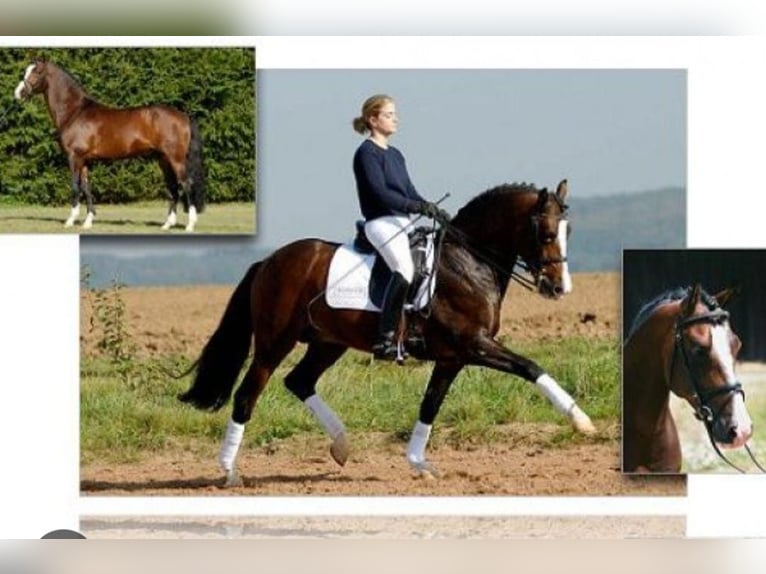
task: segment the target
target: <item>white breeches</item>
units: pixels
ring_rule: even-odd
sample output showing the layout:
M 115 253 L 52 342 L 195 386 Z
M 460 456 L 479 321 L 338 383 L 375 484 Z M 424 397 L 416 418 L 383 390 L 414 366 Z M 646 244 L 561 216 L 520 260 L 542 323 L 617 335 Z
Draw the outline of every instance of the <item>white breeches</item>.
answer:
M 408 216 L 385 216 L 365 222 L 365 233 L 368 239 L 385 261 L 392 272 L 398 272 L 411 284 L 414 274 L 414 266 L 411 255 L 408 234 L 412 229 L 412 225 Z

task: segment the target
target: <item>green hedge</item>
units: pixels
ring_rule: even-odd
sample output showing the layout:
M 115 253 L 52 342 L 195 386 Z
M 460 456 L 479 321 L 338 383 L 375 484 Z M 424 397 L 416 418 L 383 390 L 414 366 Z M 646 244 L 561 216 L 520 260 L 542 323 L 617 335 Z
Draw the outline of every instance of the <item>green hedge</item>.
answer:
M 0 118 L 0 152 L 0 201 L 54 205 L 68 203 L 70 194 L 70 175 L 43 98 L 38 95 L 19 106 L 14 104 L 13 93 L 32 57 L 40 55 L 65 68 L 92 97 L 106 105 L 121 107 L 159 103 L 177 107 L 195 118 L 200 126 L 207 177 L 207 197 L 209 202 L 234 201 L 253 201 L 255 192 L 255 56 L 253 48 L 66 48 L 44 49 L 0 48 Z M 165 198 L 165 186 L 157 161 L 135 160 L 97 163 L 91 171 L 91 184 L 97 203 L 118 203 Z

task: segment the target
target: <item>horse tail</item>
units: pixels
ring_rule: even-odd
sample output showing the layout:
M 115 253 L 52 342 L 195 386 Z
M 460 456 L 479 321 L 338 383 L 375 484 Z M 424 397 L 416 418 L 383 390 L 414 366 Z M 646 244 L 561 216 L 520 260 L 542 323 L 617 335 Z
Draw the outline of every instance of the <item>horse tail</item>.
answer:
M 198 125 L 195 120 L 190 118 L 190 141 L 186 159 L 186 176 L 190 182 L 189 197 L 190 203 L 195 206 L 199 213 L 204 211 L 206 201 L 205 194 L 205 180 L 206 176 L 204 167 L 202 149 L 202 140 Z
M 242 367 L 249 353 L 254 325 L 252 321 L 250 297 L 252 282 L 261 264 L 257 262 L 250 267 L 231 297 L 218 327 L 204 348 L 196 363 L 196 374 L 190 389 L 177 397 L 182 401 L 202 410 L 217 411 L 228 402 Z

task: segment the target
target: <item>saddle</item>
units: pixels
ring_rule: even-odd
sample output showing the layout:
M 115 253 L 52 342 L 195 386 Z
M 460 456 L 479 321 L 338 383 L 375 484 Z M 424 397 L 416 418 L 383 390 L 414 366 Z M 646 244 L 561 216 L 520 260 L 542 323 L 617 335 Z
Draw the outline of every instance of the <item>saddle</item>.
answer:
M 329 268 L 325 293 L 326 301 L 329 307 L 337 309 L 352 309 L 379 312 L 391 274 L 387 264 L 379 256 L 367 239 L 363 230 L 363 223 L 357 223 L 357 238 L 338 247 L 333 255 Z M 435 289 L 435 258 L 436 232 L 426 228 L 417 228 L 410 235 L 410 240 L 415 272 L 405 305 L 405 311 L 418 311 L 427 307 Z

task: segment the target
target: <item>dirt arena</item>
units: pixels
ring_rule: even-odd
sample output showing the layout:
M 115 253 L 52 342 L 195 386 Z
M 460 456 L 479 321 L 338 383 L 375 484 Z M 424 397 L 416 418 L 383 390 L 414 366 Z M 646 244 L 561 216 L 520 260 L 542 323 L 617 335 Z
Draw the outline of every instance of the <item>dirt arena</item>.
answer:
M 490 444 L 458 450 L 444 444 L 430 450 L 430 458 L 443 475 L 438 481 L 418 479 L 410 472 L 403 456 L 403 446 L 373 433 L 351 433 L 353 453 L 345 468 L 340 469 L 328 458 L 328 439 L 318 436 L 293 437 L 266 448 L 241 451 L 238 465 L 245 484 L 243 488 L 223 489 L 213 450 L 167 452 L 132 464 L 88 464 L 81 469 L 82 493 L 94 495 L 310 495 L 589 495 L 593 496 L 630 495 L 680 496 L 686 492 L 683 478 L 623 478 L 619 471 L 619 432 L 616 424 L 599 430 L 598 436 L 558 448 L 543 447 L 556 431 L 557 425 L 511 424 L 497 430 L 503 438 Z M 131 338 L 137 345 L 137 355 L 145 357 L 173 354 L 197 355 L 218 323 L 231 291 L 232 287 L 200 286 L 179 288 L 125 288 L 123 295 Z M 579 274 L 574 277 L 575 292 L 558 302 L 548 301 L 515 285 L 509 292 L 502 318 L 502 335 L 512 348 L 514 341 L 533 338 L 558 338 L 576 334 L 596 338 L 619 335 L 619 274 L 609 274 Z M 90 295 L 85 293 L 82 300 L 81 339 L 83 356 L 95 354 L 96 337 L 90 330 Z

